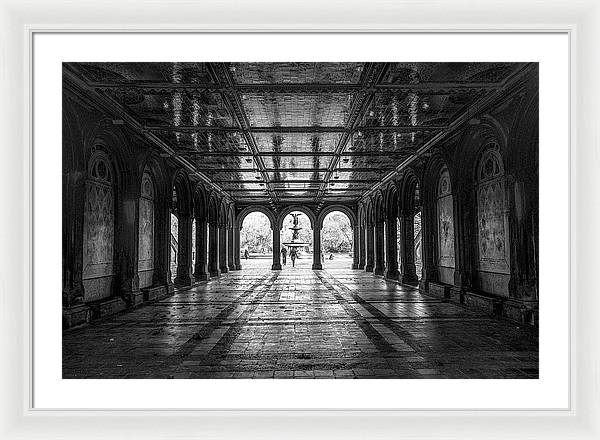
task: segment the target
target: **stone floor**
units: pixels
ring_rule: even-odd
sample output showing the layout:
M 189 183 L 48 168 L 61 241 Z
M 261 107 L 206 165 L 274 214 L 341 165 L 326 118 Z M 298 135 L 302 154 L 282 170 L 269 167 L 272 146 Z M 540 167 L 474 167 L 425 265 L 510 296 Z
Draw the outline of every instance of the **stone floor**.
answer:
M 228 273 L 219 279 L 175 294 L 171 297 L 116 316 L 109 320 L 65 332 L 63 338 L 63 378 L 538 378 L 538 330 L 494 319 L 432 297 L 423 296 L 414 288 L 385 281 L 365 272 L 347 269 L 348 261 L 331 261 L 323 271 L 311 271 L 308 259 L 294 268 L 286 267 L 280 272 L 270 271 L 268 260 L 242 261 L 245 270 Z

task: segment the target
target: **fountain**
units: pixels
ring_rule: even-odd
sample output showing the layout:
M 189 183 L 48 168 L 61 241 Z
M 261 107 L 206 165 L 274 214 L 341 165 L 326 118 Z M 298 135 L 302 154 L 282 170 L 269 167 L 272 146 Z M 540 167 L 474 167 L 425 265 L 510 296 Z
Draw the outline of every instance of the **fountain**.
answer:
M 309 245 L 309 243 L 300 241 L 299 238 L 299 231 L 304 228 L 298 226 L 298 218 L 300 215 L 300 213 L 293 213 L 289 215 L 293 216 L 293 226 L 287 229 L 292 230 L 292 237 L 291 241 L 283 243 L 284 246 L 291 248 L 300 248 L 305 247 Z

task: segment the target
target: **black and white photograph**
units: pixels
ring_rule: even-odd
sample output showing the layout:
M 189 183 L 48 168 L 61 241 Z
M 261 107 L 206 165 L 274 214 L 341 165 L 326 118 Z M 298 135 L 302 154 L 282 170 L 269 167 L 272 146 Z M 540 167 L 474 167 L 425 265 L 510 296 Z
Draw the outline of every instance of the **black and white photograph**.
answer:
M 458 62 L 339 62 L 62 62 L 62 113 L 62 379 L 539 379 L 539 240 L 539 66 L 537 62 L 469 62 Z

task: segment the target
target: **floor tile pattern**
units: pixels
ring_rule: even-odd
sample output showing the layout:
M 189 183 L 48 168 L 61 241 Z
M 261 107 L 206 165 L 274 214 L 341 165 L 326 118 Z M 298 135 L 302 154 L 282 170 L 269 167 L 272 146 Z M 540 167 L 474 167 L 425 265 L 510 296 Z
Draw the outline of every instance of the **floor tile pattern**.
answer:
M 328 269 L 313 272 L 306 263 L 276 273 L 261 265 L 246 263 L 244 270 L 231 272 L 216 280 L 177 292 L 171 297 L 78 329 L 66 331 L 63 336 L 63 378 L 513 378 L 538 378 L 538 335 L 536 329 L 498 320 L 433 297 L 424 296 L 415 288 L 385 281 L 368 273 L 330 264 Z

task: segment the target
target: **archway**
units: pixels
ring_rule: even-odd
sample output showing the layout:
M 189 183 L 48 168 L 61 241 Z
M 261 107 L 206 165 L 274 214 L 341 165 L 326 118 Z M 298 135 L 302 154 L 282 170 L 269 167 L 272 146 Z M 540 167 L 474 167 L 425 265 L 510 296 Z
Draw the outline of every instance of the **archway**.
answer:
M 245 215 L 240 224 L 240 250 L 243 263 L 243 269 L 260 269 L 270 268 L 272 264 L 273 242 L 273 236 L 271 226 L 271 221 L 264 212 L 254 211 Z
M 283 219 L 281 225 L 280 237 L 281 247 L 280 249 L 282 269 L 299 268 L 308 268 L 312 267 L 314 253 L 313 244 L 313 223 L 307 214 L 299 210 L 295 210 L 288 213 Z
M 324 268 L 351 268 L 353 260 L 353 251 L 354 245 L 353 228 L 349 217 L 346 213 L 336 210 L 328 213 L 324 218 L 322 222 L 321 237 L 321 250 L 324 256 L 322 263 Z

